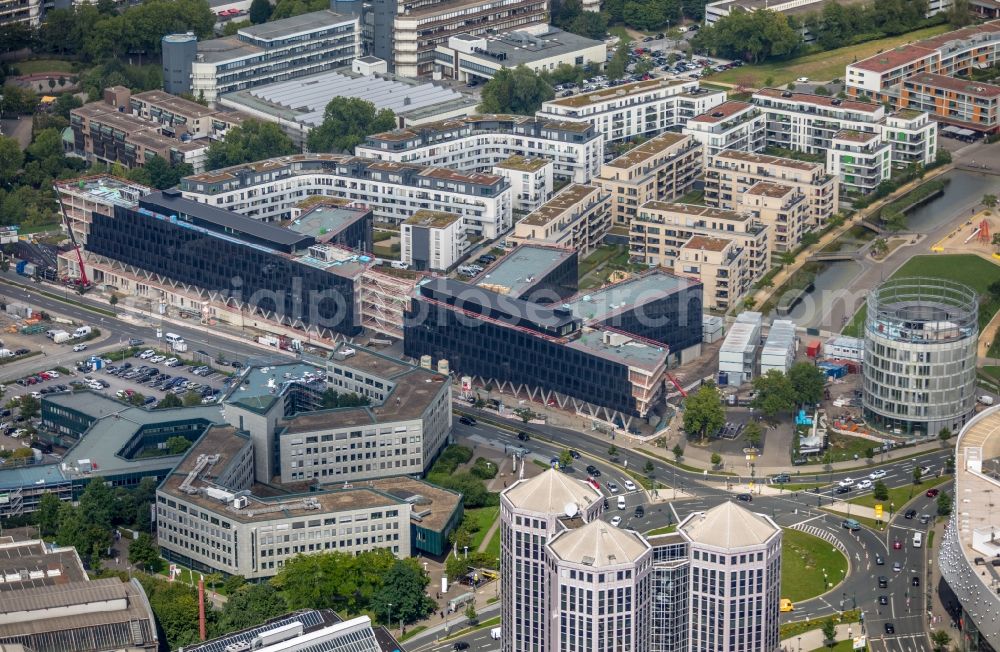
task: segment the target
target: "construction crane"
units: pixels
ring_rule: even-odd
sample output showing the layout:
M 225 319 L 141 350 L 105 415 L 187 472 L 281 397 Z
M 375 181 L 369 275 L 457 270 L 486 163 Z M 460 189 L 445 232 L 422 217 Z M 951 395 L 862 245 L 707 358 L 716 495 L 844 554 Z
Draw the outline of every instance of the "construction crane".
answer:
M 59 203 L 61 212 L 63 217 L 63 221 L 68 233 L 73 247 L 77 255 L 78 259 L 80 274 L 80 286 L 83 291 L 90 289 L 90 283 L 86 274 L 85 267 L 80 248 L 69 220 L 61 195 L 57 189 L 56 194 Z

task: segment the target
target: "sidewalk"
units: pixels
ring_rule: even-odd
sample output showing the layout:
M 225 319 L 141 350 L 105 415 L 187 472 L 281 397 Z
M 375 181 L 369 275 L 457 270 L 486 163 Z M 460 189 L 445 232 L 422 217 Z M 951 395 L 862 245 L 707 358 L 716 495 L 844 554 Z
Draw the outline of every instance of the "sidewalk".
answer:
M 802 635 L 782 640 L 782 650 L 786 650 L 789 652 L 809 652 L 823 648 L 825 643 L 821 628 L 805 632 Z M 844 641 L 852 639 L 855 636 L 860 634 L 860 623 L 850 623 L 837 625 L 835 639 L 838 641 Z

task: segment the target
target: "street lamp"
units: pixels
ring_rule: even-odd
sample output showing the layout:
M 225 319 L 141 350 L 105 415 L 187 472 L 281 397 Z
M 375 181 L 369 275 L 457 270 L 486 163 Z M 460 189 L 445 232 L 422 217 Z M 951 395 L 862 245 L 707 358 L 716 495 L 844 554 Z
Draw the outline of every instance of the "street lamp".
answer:
M 392 621 L 391 614 L 391 610 L 393 606 L 393 604 L 392 603 L 388 603 L 388 617 L 387 621 L 389 629 L 391 630 Z

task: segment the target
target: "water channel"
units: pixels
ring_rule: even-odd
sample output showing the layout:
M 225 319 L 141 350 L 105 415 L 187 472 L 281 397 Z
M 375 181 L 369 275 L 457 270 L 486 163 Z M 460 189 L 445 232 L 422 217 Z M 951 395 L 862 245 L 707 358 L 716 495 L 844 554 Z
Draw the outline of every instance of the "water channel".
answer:
M 952 220 L 958 211 L 966 211 L 985 194 L 1000 194 L 1000 176 L 990 175 L 960 170 L 952 170 L 942 177 L 950 180 L 941 196 L 907 213 L 907 230 L 919 233 L 928 233 Z M 830 262 L 809 263 L 816 273 L 813 287 L 785 318 L 793 320 L 801 327 L 817 327 L 838 332 L 841 325 L 826 323 L 830 318 L 826 313 L 836 313 L 836 321 L 843 321 L 843 310 L 820 304 L 837 301 L 837 292 L 846 290 L 863 267 L 856 261 L 834 261 Z M 838 251 L 850 251 L 860 249 L 871 237 L 861 236 L 855 231 L 841 240 Z M 769 317 L 778 317 L 772 309 Z

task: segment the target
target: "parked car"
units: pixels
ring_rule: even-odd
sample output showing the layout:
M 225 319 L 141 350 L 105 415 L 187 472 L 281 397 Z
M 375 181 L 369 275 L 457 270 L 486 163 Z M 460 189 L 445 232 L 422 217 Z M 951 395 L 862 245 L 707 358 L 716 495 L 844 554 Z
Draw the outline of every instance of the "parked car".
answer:
M 73 346 L 73 351 L 75 352 L 79 352 L 83 351 L 87 349 L 87 345 L 82 343 L 77 344 Z
M 610 522 L 613 527 L 619 527 L 622 521 L 622 517 L 618 515 L 617 515 L 612 518 Z
M 932 498 L 937 497 L 941 491 L 937 488 L 932 488 L 927 491 L 926 494 L 927 497 Z

